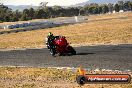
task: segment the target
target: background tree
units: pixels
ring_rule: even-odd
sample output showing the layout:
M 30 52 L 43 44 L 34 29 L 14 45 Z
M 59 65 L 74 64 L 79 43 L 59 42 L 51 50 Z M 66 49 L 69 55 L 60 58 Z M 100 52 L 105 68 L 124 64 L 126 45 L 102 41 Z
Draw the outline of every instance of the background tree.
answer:
M 132 11 L 132 2 L 130 2 L 129 5 L 130 11 Z
M 55 16 L 53 16 L 54 13 L 52 7 L 45 7 L 44 10 L 47 15 L 46 19 L 47 18 L 51 18 Z
M 53 16 L 55 17 L 59 17 L 61 12 L 63 12 L 63 8 L 60 6 L 54 6 L 52 7 L 53 11 Z
M 113 11 L 113 5 L 114 4 L 110 3 L 108 5 L 109 12 L 112 13 Z
M 116 12 L 119 12 L 119 5 L 117 4 L 115 4 L 114 9 Z
M 122 1 L 118 1 L 119 9 L 120 10 L 124 10 L 124 5 L 123 7 L 124 2 Z
M 128 2 L 129 11 L 132 11 L 132 2 Z
M 109 9 L 107 5 L 103 5 L 102 8 L 102 12 L 104 13 L 108 13 L 109 11 Z
M 28 19 L 28 17 L 26 13 L 23 13 L 20 19 L 22 21 L 27 21 Z
M 19 10 L 17 10 L 13 12 L 12 13 L 11 17 L 12 15 L 11 20 L 11 21 L 15 22 L 13 21 L 19 21 L 22 15 L 21 11 L 20 13 Z
M 36 18 L 38 19 L 42 19 L 47 18 L 47 13 L 42 9 L 38 9 L 36 12 Z
M 101 14 L 102 12 L 102 6 L 98 6 L 98 13 Z
M 31 9 L 30 7 L 28 15 L 30 19 L 34 19 L 35 11 L 32 7 Z
M 83 7 L 79 9 L 79 15 L 85 15 L 85 11 Z
M 131 2 L 127 1 L 124 3 L 124 9 L 125 11 L 129 11 L 130 10 L 129 7 L 129 3 Z
M 11 9 L 6 6 L 4 6 L 4 5 L 0 3 L 0 21 L 4 21 L 9 22 L 11 18 L 10 19 L 10 15 L 12 14 L 12 9 Z
M 108 4 L 98 4 L 94 3 L 88 4 L 84 6 L 80 7 L 81 6 L 77 7 L 65 7 L 65 8 L 60 6 L 56 6 L 48 7 L 46 6 L 47 2 L 42 2 L 38 8 L 36 9 L 32 8 L 22 10 L 24 11 L 15 10 L 17 11 L 11 11 L 13 10 L 4 5 L 0 3 L 0 22 L 8 22 L 23 20 L 24 22 L 24 20 L 41 19 L 45 19 L 57 17 L 64 17 L 62 16 L 68 17 L 81 15 L 85 16 L 83 15 L 95 14 L 99 14 L 111 12 L 112 13 L 114 9 L 117 13 L 118 12 L 121 10 L 128 11 L 132 11 L 132 2 L 128 0 L 129 1 L 125 1 L 119 0 L 121 1 L 117 1 L 119 2 L 115 4 L 114 5 L 110 3 Z

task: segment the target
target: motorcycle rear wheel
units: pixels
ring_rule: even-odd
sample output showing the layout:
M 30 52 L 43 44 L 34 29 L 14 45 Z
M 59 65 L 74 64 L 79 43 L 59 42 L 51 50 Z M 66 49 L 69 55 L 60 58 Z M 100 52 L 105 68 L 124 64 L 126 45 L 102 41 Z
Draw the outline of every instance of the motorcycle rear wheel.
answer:
M 76 55 L 76 53 L 75 49 L 71 46 L 70 47 L 70 52 L 72 55 Z

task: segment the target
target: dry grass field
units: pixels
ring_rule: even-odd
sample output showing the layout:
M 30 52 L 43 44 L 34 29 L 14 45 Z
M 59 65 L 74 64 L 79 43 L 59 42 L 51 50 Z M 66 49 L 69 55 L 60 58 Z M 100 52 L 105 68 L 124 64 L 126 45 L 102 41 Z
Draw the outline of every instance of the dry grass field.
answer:
M 0 48 L 37 48 L 44 47 L 44 41 L 48 33 L 48 32 L 52 32 L 55 35 L 64 35 L 72 45 L 77 46 L 93 45 L 104 44 L 132 44 L 132 14 L 131 12 L 126 12 L 128 13 L 107 14 L 103 15 L 97 15 L 89 16 L 88 19 L 90 20 L 84 23 L 77 24 L 64 26 L 52 28 L 36 30 L 27 32 L 15 33 L 4 35 L 0 35 Z
M 47 68 L 34 68 L 18 67 L 0 67 L 0 88 L 132 88 L 132 83 L 126 84 L 87 84 L 83 86 L 78 85 L 75 81 L 76 76 L 78 73 L 76 69 L 75 71 L 64 69 Z M 86 72 L 90 74 L 91 74 L 90 70 L 89 72 Z M 124 72 L 123 74 L 125 74 Z

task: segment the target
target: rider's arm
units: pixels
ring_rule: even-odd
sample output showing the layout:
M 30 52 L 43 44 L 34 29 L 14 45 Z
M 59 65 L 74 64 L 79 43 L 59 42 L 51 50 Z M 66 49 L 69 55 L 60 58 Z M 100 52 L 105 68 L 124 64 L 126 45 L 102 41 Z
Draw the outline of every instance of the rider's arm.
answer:
M 61 36 L 54 36 L 54 38 L 59 38 Z

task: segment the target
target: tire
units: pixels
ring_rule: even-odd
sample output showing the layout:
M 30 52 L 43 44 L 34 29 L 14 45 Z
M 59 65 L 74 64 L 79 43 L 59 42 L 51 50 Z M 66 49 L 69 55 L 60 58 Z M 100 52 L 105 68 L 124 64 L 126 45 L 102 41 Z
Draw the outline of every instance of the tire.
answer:
M 47 45 L 47 48 L 50 49 L 50 47 L 51 46 Z
M 50 53 L 53 57 L 55 54 L 55 50 L 54 49 L 50 49 Z
M 77 77 L 76 80 L 79 85 L 84 85 L 86 82 L 86 78 L 85 77 L 80 75 L 80 76 Z
M 70 46 L 70 52 L 72 55 L 76 55 L 76 52 L 74 48 Z
M 62 56 L 62 53 L 58 53 L 59 56 Z
M 76 55 L 76 51 L 74 49 L 72 52 L 73 55 Z

